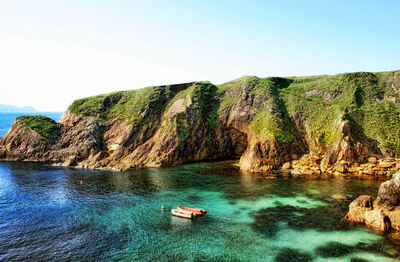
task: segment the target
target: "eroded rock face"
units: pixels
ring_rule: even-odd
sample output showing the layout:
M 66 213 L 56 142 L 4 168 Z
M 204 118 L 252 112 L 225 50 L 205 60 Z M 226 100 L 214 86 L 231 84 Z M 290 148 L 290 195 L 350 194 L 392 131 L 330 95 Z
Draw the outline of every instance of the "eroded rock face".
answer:
M 357 125 L 352 115 L 338 105 L 354 98 L 361 108 L 364 97 L 354 81 L 365 81 L 373 86 L 380 81 L 376 75 L 368 73 L 357 73 L 327 77 L 298 79 L 273 77 L 266 79 L 254 77 L 245 77 L 217 86 L 208 83 L 198 82 L 143 89 L 139 92 L 119 92 L 75 101 L 65 113 L 58 124 L 58 136 L 54 139 L 45 139 L 33 130 L 16 121 L 8 133 L 0 139 L 0 160 L 50 161 L 69 166 L 89 168 L 124 170 L 131 168 L 161 167 L 206 160 L 240 159 L 240 169 L 249 172 L 264 172 L 281 168 L 288 172 L 310 175 L 333 174 L 381 175 L 400 167 L 400 155 L 390 151 L 378 140 L 357 137 L 360 128 L 355 132 Z M 384 185 L 378 197 L 378 203 L 389 206 L 398 205 L 400 197 L 396 192 L 400 184 L 397 180 Z M 391 72 L 380 86 L 392 85 L 395 94 L 400 90 L 399 72 Z M 341 83 L 341 91 L 325 90 L 330 78 Z M 325 107 L 330 119 L 320 118 L 318 113 Z M 379 97 L 387 94 L 380 90 Z M 398 144 L 389 144 L 392 149 Z
M 392 179 L 382 183 L 379 189 L 377 199 L 378 204 L 390 207 L 398 206 L 400 203 L 400 172 L 396 172 L 398 173 L 394 174 Z
M 27 127 L 19 120 L 14 121 L 13 125 L 9 132 L 0 139 L 0 153 L 3 159 L 10 160 L 41 161 L 49 161 L 65 163 L 69 165 L 76 160 L 86 159 L 89 155 L 101 150 L 102 146 L 102 139 L 99 126 L 98 121 L 94 119 L 84 119 L 70 126 L 58 123 L 59 136 L 55 139 L 45 139 L 33 130 Z
M 59 132 L 57 139 L 51 140 L 44 139 L 37 133 L 19 121 L 15 121 L 9 132 L 0 139 L 0 157 L 5 160 L 50 161 L 59 163 L 65 166 L 74 166 L 86 168 L 120 170 L 125 170 L 131 168 L 139 168 L 171 166 L 189 162 L 208 160 L 214 160 L 238 157 L 247 149 L 247 138 L 245 134 L 234 128 L 229 128 L 220 120 L 214 130 L 209 130 L 209 126 L 201 123 L 194 115 L 193 109 L 186 105 L 181 109 L 181 100 L 168 113 L 169 117 L 161 116 L 151 122 L 144 129 L 134 129 L 130 124 L 116 120 L 101 122 L 93 118 L 81 118 L 68 111 L 63 116 L 58 126 Z M 184 132 L 176 127 L 178 118 L 190 121 L 184 131 L 188 137 L 183 137 L 179 132 Z M 163 118 L 165 123 L 160 123 Z
M 241 169 L 246 171 L 257 172 L 263 172 L 270 171 L 276 169 L 284 163 L 291 160 L 291 155 L 296 153 L 300 154 L 304 151 L 297 145 L 291 144 L 281 145 L 275 141 L 271 142 L 260 142 L 262 141 L 254 142 L 252 141 L 247 149 L 241 157 L 240 162 Z

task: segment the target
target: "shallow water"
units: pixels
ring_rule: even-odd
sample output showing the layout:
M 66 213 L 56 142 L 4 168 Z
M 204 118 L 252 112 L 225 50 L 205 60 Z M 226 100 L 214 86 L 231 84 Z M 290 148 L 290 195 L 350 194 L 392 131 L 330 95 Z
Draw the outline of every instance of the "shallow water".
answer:
M 132 171 L 118 173 L 69 169 L 47 166 L 43 164 L 0 162 L 0 261 L 117 261 L 302 261 L 393 261 L 389 254 L 400 251 L 396 243 L 386 237 L 369 231 L 364 227 L 341 222 L 340 218 L 345 215 L 349 202 L 333 200 L 330 196 L 337 193 L 345 195 L 351 200 L 362 194 L 376 195 L 380 181 L 356 178 L 340 178 L 305 180 L 282 176 L 272 179 L 266 175 L 256 175 L 242 174 L 232 167 L 232 162 L 189 164 L 178 167 Z M 170 211 L 160 211 L 160 206 L 172 208 L 178 205 L 194 206 L 208 209 L 208 214 L 193 221 L 171 216 Z

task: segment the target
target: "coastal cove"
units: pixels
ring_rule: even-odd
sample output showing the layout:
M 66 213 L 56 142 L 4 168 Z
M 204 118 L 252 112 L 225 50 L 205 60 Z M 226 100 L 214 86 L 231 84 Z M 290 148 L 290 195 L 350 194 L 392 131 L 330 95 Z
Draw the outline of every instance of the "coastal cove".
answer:
M 213 261 L 312 261 L 394 261 L 400 250 L 396 241 L 356 224 L 350 224 L 341 220 L 348 210 L 349 202 L 362 194 L 375 195 L 382 181 L 370 178 L 338 177 L 308 179 L 304 176 L 295 178 L 289 175 L 243 173 L 233 166 L 234 162 L 219 162 L 188 164 L 177 167 L 110 172 L 62 168 L 38 163 L 0 162 L 0 206 L 2 213 L 0 220 L 0 260 L 13 261 L 28 260 L 54 261 L 63 260 L 130 261 L 134 260 L 149 261 L 153 260 L 162 261 L 202 260 Z M 172 217 L 169 211 L 160 211 L 160 205 L 168 209 L 178 205 L 185 205 L 205 208 L 208 212 L 207 216 L 192 220 Z M 348 200 L 337 199 L 338 194 L 345 196 Z
M 400 262 L 400 54 L 398 46 L 400 41 L 399 1 L 179 1 L 125 1 L 3 1 L 0 11 L 0 72 L 0 262 L 356 262 Z

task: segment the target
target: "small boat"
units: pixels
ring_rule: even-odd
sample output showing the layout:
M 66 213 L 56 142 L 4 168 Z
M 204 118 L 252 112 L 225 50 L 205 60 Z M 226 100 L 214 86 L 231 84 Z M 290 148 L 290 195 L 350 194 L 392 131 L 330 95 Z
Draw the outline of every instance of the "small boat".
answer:
M 196 215 L 194 213 L 187 211 L 175 209 L 171 209 L 171 211 L 172 215 L 184 218 L 193 219 L 194 219 Z
M 181 206 L 178 206 L 177 209 L 180 210 L 191 212 L 195 214 L 195 215 L 202 216 L 206 214 L 207 212 L 206 210 L 202 209 L 193 208 Z

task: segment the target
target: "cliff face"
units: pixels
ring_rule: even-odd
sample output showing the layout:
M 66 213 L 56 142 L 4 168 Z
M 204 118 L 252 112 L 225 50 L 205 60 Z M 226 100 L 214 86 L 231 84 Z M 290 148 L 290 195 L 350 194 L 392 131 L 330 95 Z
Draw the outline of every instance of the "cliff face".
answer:
M 69 166 L 123 170 L 130 168 L 161 167 L 196 161 L 240 158 L 240 169 L 252 172 L 268 171 L 280 167 L 314 173 L 327 172 L 380 174 L 396 167 L 396 159 L 400 154 L 400 71 L 380 73 L 358 73 L 324 76 L 281 78 L 267 78 L 245 77 L 217 86 L 207 82 L 197 82 L 177 85 L 152 87 L 137 90 L 120 92 L 77 100 L 67 110 L 59 123 L 55 124 L 52 130 L 56 130 L 56 135 L 47 137 L 41 126 L 29 118 L 17 119 L 8 133 L 0 139 L 0 159 L 7 160 L 52 161 Z

